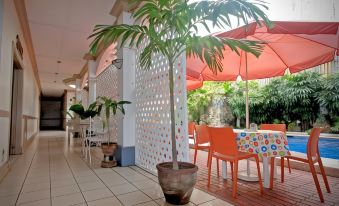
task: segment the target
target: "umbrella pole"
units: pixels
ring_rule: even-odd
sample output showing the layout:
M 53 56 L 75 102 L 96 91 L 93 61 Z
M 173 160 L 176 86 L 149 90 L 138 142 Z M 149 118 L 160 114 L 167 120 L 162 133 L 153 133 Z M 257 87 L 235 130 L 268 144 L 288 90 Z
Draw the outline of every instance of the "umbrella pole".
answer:
M 246 129 L 249 129 L 249 98 L 248 81 L 248 66 L 247 55 L 247 51 L 245 54 L 245 59 L 246 75 L 246 92 L 245 90 L 246 94 Z M 247 160 L 247 176 L 250 176 L 251 175 L 250 166 L 250 162 L 251 161 Z
M 248 81 L 248 68 L 247 55 L 247 51 L 245 54 L 245 58 L 246 74 L 246 90 L 245 88 L 246 96 L 246 129 L 249 129 L 249 96 Z
M 248 66 L 247 57 L 247 53 L 245 53 L 245 62 L 246 76 L 246 80 L 245 84 L 246 86 L 245 90 L 246 94 L 246 129 L 249 129 L 249 97 L 248 80 Z M 255 182 L 259 180 L 257 175 L 255 174 L 251 174 L 250 166 L 250 162 L 247 158 L 247 166 L 246 171 L 243 171 L 238 174 L 238 179 L 244 180 L 246 181 Z

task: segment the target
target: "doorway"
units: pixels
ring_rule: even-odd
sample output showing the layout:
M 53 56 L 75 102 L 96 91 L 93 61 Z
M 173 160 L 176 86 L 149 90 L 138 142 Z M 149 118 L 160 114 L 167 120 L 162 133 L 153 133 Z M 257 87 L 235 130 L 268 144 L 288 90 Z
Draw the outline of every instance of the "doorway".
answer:
M 40 130 L 63 130 L 64 115 L 63 110 L 64 102 L 64 98 L 63 96 L 59 97 L 50 97 L 42 96 L 40 101 L 40 105 L 41 109 L 40 110 Z
M 23 70 L 19 62 L 14 55 L 13 65 L 12 86 L 11 109 L 11 122 L 10 135 L 9 154 L 12 155 L 22 154 L 23 150 L 23 145 L 22 124 L 23 120 L 22 119 L 23 97 Z

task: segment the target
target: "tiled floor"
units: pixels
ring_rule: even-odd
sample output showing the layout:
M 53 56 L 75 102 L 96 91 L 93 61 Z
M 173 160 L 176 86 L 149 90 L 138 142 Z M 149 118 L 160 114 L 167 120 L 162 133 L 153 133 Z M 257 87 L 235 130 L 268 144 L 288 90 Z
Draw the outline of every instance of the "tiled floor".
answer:
M 25 155 L 19 156 L 13 162 L 12 169 L 0 184 L 0 206 L 18 205 L 27 206 L 63 206 L 74 205 L 81 206 L 85 205 L 92 206 L 118 206 L 123 205 L 127 206 L 131 205 L 148 206 L 168 205 L 164 200 L 161 189 L 157 183 L 157 177 L 135 166 L 129 167 L 116 167 L 112 169 L 99 168 L 99 159 L 94 157 L 93 163 L 91 167 L 80 157 L 79 147 L 67 146 L 64 132 L 41 132 L 38 138 L 33 142 L 25 153 Z M 224 206 L 231 205 L 221 200 L 198 189 L 195 189 L 192 196 L 190 205 L 215 206 Z
M 327 193 L 321 176 L 319 174 L 318 176 L 325 199 L 325 203 L 320 203 L 317 192 L 311 173 L 293 169 L 291 174 L 287 173 L 289 169 L 285 168 L 285 183 L 280 183 L 280 167 L 278 167 L 278 172 L 279 178 L 275 181 L 273 190 L 265 189 L 264 195 L 260 196 L 259 184 L 256 182 L 252 183 L 238 180 L 238 196 L 236 199 L 232 198 L 232 179 L 223 180 L 220 176 L 218 179 L 216 172 L 216 159 L 213 160 L 212 178 L 210 187 L 207 186 L 207 173 L 208 171 L 206 165 L 207 157 L 207 153 L 203 151 L 198 151 L 198 160 L 197 165 L 199 166 L 198 175 L 198 180 L 196 186 L 199 189 L 214 195 L 219 198 L 223 199 L 232 204 L 239 205 L 318 205 L 316 206 L 325 205 L 339 205 L 339 178 L 331 177 L 327 177 L 330 185 L 331 193 Z M 239 170 L 246 170 L 246 161 L 241 161 L 240 163 Z M 252 171 L 256 171 L 255 163 L 253 161 L 250 166 L 253 166 Z M 231 176 L 229 168 L 228 170 L 227 178 Z M 193 159 L 193 150 L 191 150 L 191 159 Z

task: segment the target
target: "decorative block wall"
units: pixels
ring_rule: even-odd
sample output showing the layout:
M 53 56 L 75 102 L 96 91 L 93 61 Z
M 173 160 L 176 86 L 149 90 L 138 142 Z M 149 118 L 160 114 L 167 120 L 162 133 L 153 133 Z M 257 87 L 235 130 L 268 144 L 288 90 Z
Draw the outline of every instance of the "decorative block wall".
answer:
M 81 99 L 82 105 L 83 105 L 85 109 L 89 106 L 88 103 L 88 99 L 89 95 L 87 90 L 83 89 L 81 91 Z
M 136 144 L 135 148 L 136 156 L 136 165 L 156 174 L 156 164 L 161 162 L 172 161 L 171 142 L 170 105 L 168 70 L 168 62 L 164 56 L 157 54 L 152 57 L 152 64 L 151 68 L 147 70 L 142 68 L 139 63 L 139 56 L 146 44 L 146 40 L 137 51 L 136 80 Z M 183 55 L 175 66 L 175 118 L 178 158 L 179 161 L 189 161 L 189 149 L 187 133 L 187 115 L 186 92 L 186 83 L 185 79 L 186 75 L 185 55 Z
M 118 87 L 118 81 L 117 70 L 114 65 L 110 65 L 101 73 L 97 76 L 96 83 L 96 89 L 97 97 L 101 96 L 105 96 L 113 98 L 111 99 L 119 100 Z M 111 127 L 110 126 L 111 132 L 111 141 L 117 141 L 117 135 L 118 131 L 117 124 L 117 119 L 115 116 L 111 115 L 110 121 Z M 103 108 L 102 117 L 104 120 L 105 118 L 104 114 L 104 110 Z

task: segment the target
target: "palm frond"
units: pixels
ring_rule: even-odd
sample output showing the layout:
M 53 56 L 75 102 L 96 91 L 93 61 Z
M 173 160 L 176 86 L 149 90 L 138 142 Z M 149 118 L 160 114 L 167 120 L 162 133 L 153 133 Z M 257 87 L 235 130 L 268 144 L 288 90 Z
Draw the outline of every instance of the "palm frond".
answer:
M 187 56 L 191 56 L 198 57 L 199 59 L 207 64 L 214 74 L 217 74 L 218 71 L 221 72 L 223 71 L 223 66 L 221 62 L 223 58 L 223 51 L 225 50 L 225 46 L 229 47 L 233 51 L 240 55 L 239 50 L 245 50 L 251 53 L 256 56 L 259 56 L 262 49 L 261 42 L 252 41 L 246 40 L 240 40 L 228 38 L 221 38 L 214 36 L 206 36 L 202 37 L 198 36 L 194 36 L 187 39 L 186 44 L 186 52 Z
M 91 54 L 95 55 L 97 50 L 98 46 L 101 45 L 107 46 L 116 41 L 121 37 L 121 45 L 124 45 L 129 39 L 129 45 L 131 46 L 136 45 L 138 46 L 142 41 L 145 37 L 148 31 L 148 29 L 146 26 L 134 25 L 120 24 L 122 25 L 99 25 L 95 26 L 94 30 L 92 31 L 95 32 L 88 37 L 89 38 L 93 38 L 93 40 L 90 45 L 90 50 Z
M 260 24 L 261 24 L 260 20 L 264 21 L 266 25 L 270 27 L 272 25 L 267 16 L 261 9 L 268 9 L 265 2 L 260 0 L 254 0 L 250 1 L 246 0 L 211 0 L 207 1 L 205 0 L 203 1 L 196 2 L 189 4 L 190 13 L 193 24 L 203 24 L 207 22 L 212 22 L 213 26 L 216 26 L 220 28 L 231 27 L 233 26 L 231 22 L 231 16 L 238 18 L 238 23 L 241 19 L 245 24 L 248 24 L 250 20 L 254 20 Z

